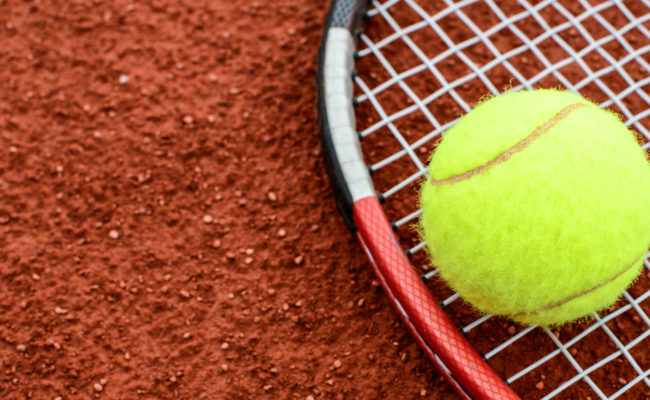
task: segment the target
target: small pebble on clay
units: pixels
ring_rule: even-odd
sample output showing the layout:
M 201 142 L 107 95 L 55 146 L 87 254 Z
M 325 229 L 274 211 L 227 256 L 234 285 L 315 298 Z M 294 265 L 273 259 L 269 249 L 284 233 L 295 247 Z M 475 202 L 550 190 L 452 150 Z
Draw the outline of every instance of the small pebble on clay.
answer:
M 11 219 L 9 214 L 8 214 L 2 213 L 4 214 L 0 214 L 0 225 L 5 225 L 9 223 Z

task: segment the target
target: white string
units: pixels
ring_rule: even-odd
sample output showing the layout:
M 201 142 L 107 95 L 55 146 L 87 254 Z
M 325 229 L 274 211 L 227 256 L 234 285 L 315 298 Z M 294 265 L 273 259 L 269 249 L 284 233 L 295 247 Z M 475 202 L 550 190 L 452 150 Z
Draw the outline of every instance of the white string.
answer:
M 581 367 L 569 352 L 566 346 L 562 344 L 554 334 L 547 328 L 543 327 L 542 329 L 547 333 L 551 340 L 570 363 L 578 372 L 578 375 L 561 385 L 551 393 L 544 397 L 544 399 L 550 399 L 571 385 L 571 384 L 579 379 L 583 379 L 601 399 L 606 399 L 605 395 L 601 390 L 588 375 L 591 371 L 600 367 L 598 363 L 593 365 L 585 370 Z M 600 361 L 604 364 L 616 358 L 614 357 L 610 358 L 612 359 L 606 358 Z
M 431 142 L 456 123 L 456 119 L 447 122 L 439 121 L 431 105 L 444 96 L 450 96 L 464 113 L 469 111 L 470 105 L 459 93 L 459 88 L 469 84 L 497 95 L 499 90 L 486 73 L 497 67 L 503 67 L 514 79 L 511 90 L 532 89 L 543 80 L 551 78 L 571 91 L 578 92 L 588 87 L 597 87 L 608 99 L 599 105 L 605 107 L 615 106 L 623 115 L 625 124 L 635 129 L 650 141 L 650 95 L 645 91 L 650 85 L 650 63 L 643 58 L 650 53 L 650 45 L 635 47 L 625 36 L 634 33 L 650 38 L 650 31 L 644 24 L 650 21 L 650 11 L 644 15 L 635 15 L 622 1 L 614 0 L 593 5 L 586 0 L 577 0 L 583 10 L 575 16 L 560 3 L 548 0 L 532 5 L 526 0 L 517 0 L 524 11 L 508 16 L 499 6 L 497 0 L 484 0 L 484 4 L 499 18 L 499 22 L 483 31 L 466 8 L 477 0 L 445 1 L 447 8 L 430 16 L 415 0 L 389 0 L 382 3 L 376 0 L 368 13 L 369 19 L 380 18 L 393 31 L 375 41 L 367 34 L 360 35 L 360 41 L 365 47 L 358 51 L 358 57 L 373 57 L 388 74 L 388 79 L 371 87 L 360 74 L 354 79 L 361 93 L 356 97 L 358 103 L 368 102 L 380 117 L 359 132 L 362 137 L 377 134 L 385 127 L 400 145 L 399 150 L 370 165 L 372 172 L 388 167 L 406 155 L 415 166 L 415 172 L 393 184 L 381 194 L 388 198 L 403 190 L 407 190 L 428 174 L 426 168 L 415 153 L 416 149 Z M 623 296 L 627 303 L 603 317 L 594 314 L 594 322 L 563 344 L 548 328 L 528 327 L 512 335 L 487 352 L 485 357 L 489 360 L 511 351 L 520 351 L 525 338 L 535 334 L 536 341 L 544 333 L 555 346 L 554 350 L 516 372 L 505 380 L 512 383 L 561 355 L 577 373 L 545 395 L 544 399 L 551 399 L 579 381 L 585 382 L 601 400 L 618 398 L 637 384 L 643 383 L 650 388 L 650 369 L 645 371 L 629 351 L 650 336 L 650 321 L 644 301 L 650 301 L 650 290 L 635 298 L 626 291 Z M 637 375 L 615 392 L 608 396 L 589 374 L 619 357 L 623 358 Z M 590 365 L 580 366 L 567 349 L 580 345 L 589 335 L 601 329 L 617 350 Z M 625 345 L 606 324 L 628 312 L 636 314 L 646 330 Z M 396 126 L 396 122 L 415 112 L 422 113 L 430 126 L 422 128 L 423 135 L 409 144 Z M 404 71 L 397 71 L 385 54 L 386 46 L 399 44 L 418 60 L 419 64 Z M 410 36 L 424 30 L 444 43 L 448 48 L 429 58 Z M 428 71 L 441 87 L 423 98 L 419 97 L 406 81 Z M 397 87 L 411 103 L 388 115 L 377 95 Z M 442 27 L 444 18 L 456 16 L 471 37 L 456 44 Z M 450 57 L 457 57 L 470 72 L 453 80 L 447 80 L 439 64 Z M 531 76 L 526 76 L 518 67 L 517 56 L 531 53 L 541 67 Z M 507 30 L 522 43 L 504 51 L 495 45 L 493 35 Z M 483 45 L 493 59 L 479 66 L 465 53 L 477 45 Z M 404 27 L 393 13 L 405 5 L 421 19 Z M 588 43 L 584 48 L 574 49 L 560 34 L 568 29 L 573 29 Z M 566 55 L 555 63 L 549 60 L 540 46 L 550 41 Z M 421 210 L 413 210 L 393 223 L 396 228 L 413 225 L 421 214 Z M 601 14 L 607 10 L 615 10 L 624 17 L 625 25 L 617 29 Z M 575 83 L 561 72 L 569 65 L 578 66 L 586 76 Z M 493 315 L 484 315 L 473 321 L 463 324 L 463 333 L 479 329 Z M 648 77 L 635 80 L 625 68 L 633 63 L 648 71 Z M 633 95 L 645 102 L 648 107 L 635 113 L 628 106 L 627 99 Z M 615 74 L 626 84 L 618 92 L 604 82 L 610 74 Z M 603 36 L 596 40 L 584 26 L 595 21 L 602 27 Z M 537 23 L 543 32 L 530 38 L 525 32 L 525 23 Z M 608 64 L 595 67 L 585 60 L 593 52 Z M 552 25 L 545 17 L 551 12 L 563 17 L 566 21 Z M 626 53 L 621 58 L 611 55 L 604 45 L 617 47 Z M 421 242 L 407 250 L 412 254 L 425 249 L 425 243 Z M 454 294 L 441 302 L 446 307 L 461 297 Z M 438 274 L 437 269 L 422 275 L 429 280 Z M 650 261 L 646 258 L 644 263 L 646 271 L 650 271 Z M 650 8 L 650 0 L 641 0 L 643 4 Z M 650 142 L 643 145 L 643 149 L 650 149 Z
M 640 367 L 636 361 L 630 354 L 627 349 L 621 342 L 612 332 L 606 324 L 600 324 L 600 326 L 605 332 L 606 334 L 616 345 L 639 376 L 642 376 L 644 372 Z M 595 313 L 595 318 L 599 323 L 602 319 Z M 650 380 L 645 379 L 646 384 L 650 387 Z M 645 332 L 645 335 L 650 334 L 650 330 Z M 644 336 L 642 333 L 637 339 Z
M 611 313 L 597 323 L 589 326 L 566 343 L 564 347 L 569 348 L 578 343 L 590 334 L 598 329 L 601 323 L 606 323 L 621 315 L 630 309 L 631 305 L 626 305 Z M 508 378 L 508 382 L 513 382 L 537 368 L 559 354 L 560 354 L 560 350 L 558 349 L 550 353 Z M 644 294 L 644 295 L 637 299 L 637 302 L 641 302 L 650 296 L 650 290 Z

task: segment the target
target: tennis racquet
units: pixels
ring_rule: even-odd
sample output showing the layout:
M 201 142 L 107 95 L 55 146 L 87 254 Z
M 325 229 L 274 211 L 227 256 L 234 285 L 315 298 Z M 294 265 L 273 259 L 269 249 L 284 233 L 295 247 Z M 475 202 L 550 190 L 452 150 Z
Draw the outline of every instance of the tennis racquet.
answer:
M 636 132 L 643 150 L 650 150 L 650 0 L 609 1 L 579 0 L 556 1 L 498 0 L 431 1 L 421 0 L 332 0 L 321 45 L 317 81 L 319 123 L 326 164 L 340 213 L 357 237 L 386 294 L 418 344 L 460 396 L 466 399 L 650 399 L 650 262 L 646 254 L 642 275 L 609 312 L 594 315 L 590 321 L 559 328 L 523 327 L 494 316 L 475 314 L 439 277 L 427 259 L 425 248 L 413 226 L 419 217 L 417 188 L 427 176 L 426 163 L 441 136 L 483 96 L 525 89 L 560 87 L 580 94 L 622 115 L 625 124 Z

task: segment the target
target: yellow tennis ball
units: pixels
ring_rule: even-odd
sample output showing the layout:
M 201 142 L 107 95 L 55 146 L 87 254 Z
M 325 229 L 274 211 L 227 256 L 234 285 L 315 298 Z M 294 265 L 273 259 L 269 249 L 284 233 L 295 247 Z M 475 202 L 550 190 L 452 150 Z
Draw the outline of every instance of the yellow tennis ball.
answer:
M 420 227 L 433 262 L 449 285 L 478 310 L 505 316 L 525 324 L 555 325 L 571 321 L 609 307 L 638 276 L 650 244 L 650 166 L 632 131 L 628 130 L 616 114 L 601 109 L 595 104 L 574 93 L 554 90 L 519 91 L 488 99 L 477 106 L 446 133 L 431 159 L 428 178 L 421 188 L 422 215 Z

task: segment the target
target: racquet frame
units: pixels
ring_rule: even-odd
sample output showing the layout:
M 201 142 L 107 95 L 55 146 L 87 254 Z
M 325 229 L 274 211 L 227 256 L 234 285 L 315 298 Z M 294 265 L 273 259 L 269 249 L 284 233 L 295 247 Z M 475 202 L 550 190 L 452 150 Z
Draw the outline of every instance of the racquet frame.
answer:
M 334 191 L 337 206 L 348 226 L 354 231 L 366 254 L 383 288 L 408 329 L 424 352 L 461 397 L 468 399 L 515 399 L 519 398 L 472 347 L 454 325 L 434 298 L 400 246 L 382 209 L 371 182 L 370 174 L 362 158 L 358 135 L 355 127 L 352 82 L 354 67 L 355 38 L 358 33 L 367 2 L 363 0 L 333 0 L 327 19 L 319 54 L 317 78 L 319 124 L 326 166 Z

